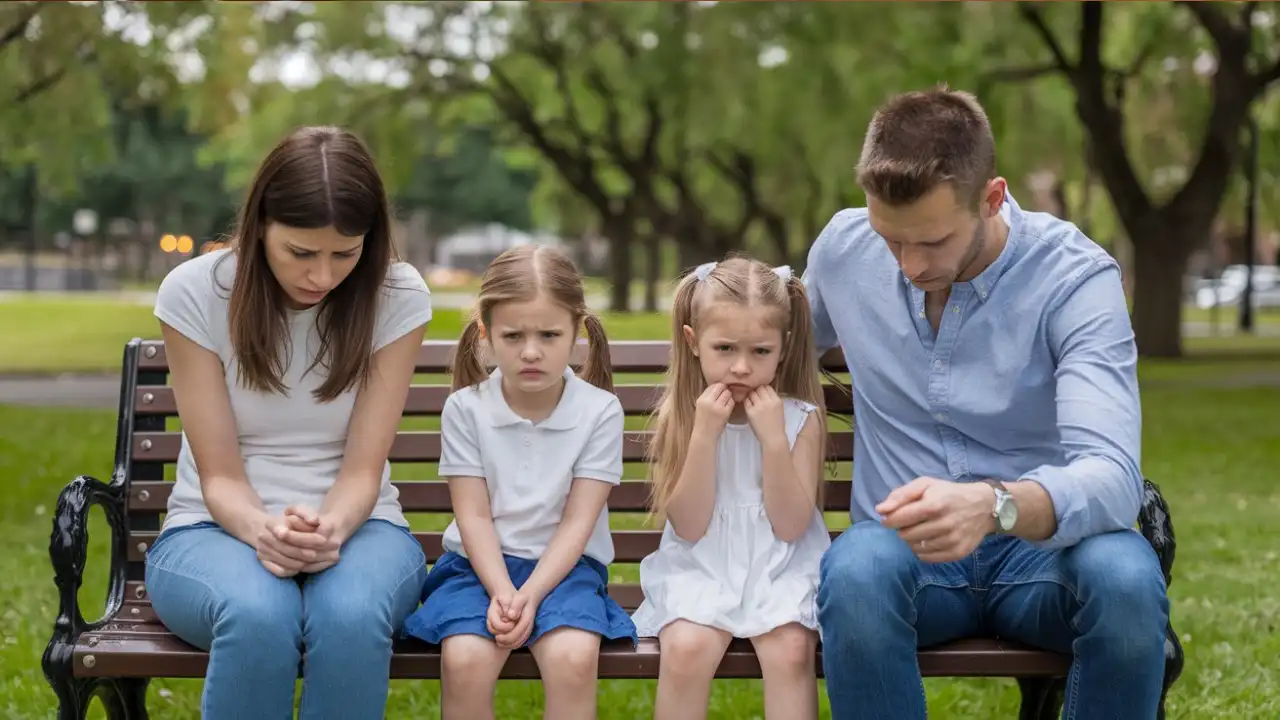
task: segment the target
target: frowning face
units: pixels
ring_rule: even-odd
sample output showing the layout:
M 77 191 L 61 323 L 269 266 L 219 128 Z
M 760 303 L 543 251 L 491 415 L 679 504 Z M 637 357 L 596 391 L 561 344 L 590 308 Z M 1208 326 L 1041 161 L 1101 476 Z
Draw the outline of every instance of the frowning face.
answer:
M 332 227 L 309 229 L 292 227 L 276 222 L 270 222 L 265 233 L 264 248 L 268 266 L 285 293 L 290 307 L 297 309 L 304 309 L 319 303 L 334 289 L 343 282 L 356 266 L 363 249 L 364 236 L 345 236 Z
M 708 385 L 720 382 L 727 386 L 736 402 L 741 403 L 754 388 L 773 383 L 781 357 L 783 336 L 781 330 L 767 326 L 763 321 L 760 309 L 729 303 L 715 303 L 699 311 L 698 332 L 686 325 L 683 329 L 686 340 L 698 358 L 705 381 Z

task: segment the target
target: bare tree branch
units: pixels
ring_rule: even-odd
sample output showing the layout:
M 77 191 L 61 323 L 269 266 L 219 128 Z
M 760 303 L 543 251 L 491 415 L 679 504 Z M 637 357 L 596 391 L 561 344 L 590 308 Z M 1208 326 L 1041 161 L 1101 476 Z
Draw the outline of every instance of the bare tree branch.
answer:
M 1081 5 L 1080 32 L 1079 44 L 1082 51 L 1078 68 L 1072 73 L 1072 81 L 1075 88 L 1077 113 L 1088 134 L 1092 158 L 1117 205 L 1141 214 L 1150 210 L 1151 201 L 1141 184 L 1128 153 L 1123 124 L 1123 109 L 1112 103 L 1107 94 L 1106 80 L 1109 74 L 1115 74 L 1104 66 L 1101 56 L 1104 5 L 1098 2 L 1086 2 Z
M 1105 77 L 1107 70 L 1102 60 L 1102 31 L 1103 9 L 1101 2 L 1091 1 L 1082 4 L 1079 37 L 1079 51 L 1078 68 L 1082 73 L 1093 74 Z
M 1152 58 L 1158 46 L 1157 37 L 1152 34 L 1140 49 L 1128 67 L 1119 73 L 1122 79 L 1127 80 L 1137 76 Z
M 1277 60 L 1254 77 L 1255 95 L 1260 94 L 1266 91 L 1270 85 L 1280 79 L 1280 60 Z
M 1257 8 L 1257 2 L 1254 0 L 1250 0 L 1243 4 L 1239 14 L 1240 26 L 1246 29 L 1251 29 L 1253 24 L 1253 18 Z
M 1024 19 L 1031 25 L 1034 30 L 1041 38 L 1052 55 L 1055 67 L 1060 71 L 1069 74 L 1073 71 L 1073 66 L 1067 58 L 1063 49 L 1042 15 L 1038 6 L 1027 2 L 1020 2 L 1017 6 Z
M 41 3 L 33 3 L 27 6 L 27 10 L 23 14 L 19 15 L 17 22 L 11 27 L 0 35 L 0 50 L 11 43 L 22 37 L 25 33 L 28 26 L 45 5 Z
M 1229 50 L 1240 43 L 1242 39 L 1240 30 L 1214 3 L 1185 0 L 1178 0 L 1177 4 L 1181 5 L 1191 12 L 1210 36 L 1218 50 L 1220 54 Z
M 96 61 L 97 55 L 96 50 L 86 49 L 88 45 L 83 45 L 75 54 L 75 58 L 56 69 L 38 78 L 24 87 L 9 102 L 14 105 L 21 105 L 33 99 L 54 86 L 64 78 L 71 67 L 76 64 L 90 64 Z

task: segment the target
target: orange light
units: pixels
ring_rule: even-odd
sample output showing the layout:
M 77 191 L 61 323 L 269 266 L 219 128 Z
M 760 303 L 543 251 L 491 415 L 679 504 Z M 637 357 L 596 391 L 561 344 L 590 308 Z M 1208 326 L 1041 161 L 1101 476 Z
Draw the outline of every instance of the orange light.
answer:
M 160 247 L 163 252 L 168 253 L 172 252 L 177 248 L 178 242 L 177 238 L 172 234 L 164 234 L 160 240 Z
M 177 251 L 184 254 L 187 254 L 191 252 L 193 247 L 193 239 L 188 235 L 185 234 L 178 237 L 176 247 L 177 245 Z

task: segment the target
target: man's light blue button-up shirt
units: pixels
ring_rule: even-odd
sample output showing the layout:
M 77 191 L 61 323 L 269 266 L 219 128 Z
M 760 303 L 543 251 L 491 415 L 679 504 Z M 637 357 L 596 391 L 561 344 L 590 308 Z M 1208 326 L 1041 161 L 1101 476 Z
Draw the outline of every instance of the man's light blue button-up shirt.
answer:
M 837 212 L 811 248 L 804 280 L 811 301 L 819 352 L 841 346 L 853 378 L 855 424 L 852 520 L 879 519 L 873 508 L 893 489 L 923 475 L 966 482 L 988 478 L 1040 482 L 1052 499 L 1058 526 L 1055 535 L 1038 545 L 1048 548 L 1068 547 L 1093 534 L 1134 527 L 1143 494 L 1140 466 L 1141 413 L 1136 373 L 1137 353 L 1118 266 L 1111 256 L 1071 224 L 1044 213 L 1022 211 L 1010 195 L 1002 210 L 1010 228 L 1006 246 L 998 258 L 972 281 L 954 284 L 935 335 L 925 315 L 925 294 L 907 280 L 883 239 L 871 228 L 865 208 Z

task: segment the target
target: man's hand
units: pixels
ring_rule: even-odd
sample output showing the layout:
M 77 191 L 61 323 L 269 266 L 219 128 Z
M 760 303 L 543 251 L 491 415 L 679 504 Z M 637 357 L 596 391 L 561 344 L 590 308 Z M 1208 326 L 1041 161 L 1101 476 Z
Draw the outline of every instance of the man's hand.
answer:
M 895 489 L 876 509 L 884 526 L 897 530 L 899 535 L 924 562 L 938 563 L 959 560 L 972 553 L 984 537 L 996 529 L 993 513 L 995 498 L 993 489 L 983 482 L 959 483 L 928 477 L 919 477 L 906 485 Z

